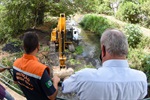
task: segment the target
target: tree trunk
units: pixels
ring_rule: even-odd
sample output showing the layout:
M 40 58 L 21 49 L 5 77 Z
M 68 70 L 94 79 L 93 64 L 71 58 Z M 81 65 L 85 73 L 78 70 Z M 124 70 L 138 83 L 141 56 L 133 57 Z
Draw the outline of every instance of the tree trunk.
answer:
M 40 6 L 37 11 L 37 17 L 36 21 L 37 25 L 40 25 L 44 23 L 44 16 L 45 8 L 45 4 L 43 3 L 41 3 Z

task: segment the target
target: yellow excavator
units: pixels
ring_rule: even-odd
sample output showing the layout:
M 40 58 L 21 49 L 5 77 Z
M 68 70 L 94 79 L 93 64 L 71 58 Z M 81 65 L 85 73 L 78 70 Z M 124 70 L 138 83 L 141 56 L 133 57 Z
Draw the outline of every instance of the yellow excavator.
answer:
M 66 68 L 66 63 L 65 65 L 66 60 L 65 51 L 66 48 L 70 49 L 70 51 L 74 51 L 74 46 L 72 40 L 73 42 L 73 31 L 72 27 L 71 29 L 66 29 L 66 18 L 64 13 L 60 14 L 60 16 L 58 22 L 57 27 L 53 29 L 51 33 L 51 37 L 50 41 L 52 42 L 54 46 L 50 46 L 54 48 L 50 48 L 50 49 L 54 49 L 55 52 L 58 52 L 59 56 L 59 64 L 60 68 Z

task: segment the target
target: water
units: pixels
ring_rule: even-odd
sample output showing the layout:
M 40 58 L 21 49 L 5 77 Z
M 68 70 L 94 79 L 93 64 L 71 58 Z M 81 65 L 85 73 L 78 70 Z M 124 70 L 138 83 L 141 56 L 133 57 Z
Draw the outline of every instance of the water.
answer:
M 100 47 L 99 36 L 98 38 L 95 34 L 88 31 L 84 31 L 79 25 L 77 26 L 80 30 L 81 28 L 81 31 L 79 35 L 80 35 L 82 40 L 80 41 L 79 46 L 80 44 L 83 48 L 83 52 L 81 56 L 79 55 L 75 55 L 79 57 L 76 58 L 77 61 L 79 59 L 80 61 L 83 60 L 82 63 L 83 65 L 79 65 L 75 65 L 75 67 L 81 67 L 83 66 L 84 68 L 84 65 L 85 64 L 91 63 L 94 67 L 95 65 L 95 68 L 97 68 L 101 67 L 100 64 L 99 56 L 100 52 Z M 77 98 L 76 94 L 63 94 L 61 91 L 61 87 L 59 88 L 58 97 L 63 98 L 69 100 L 78 100 L 78 96 Z M 88 62 L 86 63 L 83 62 Z
M 101 50 L 100 52 L 100 47 L 99 36 L 98 38 L 95 34 L 88 31 L 83 31 L 85 30 L 81 29 L 81 34 L 80 34 L 82 37 L 82 41 L 80 43 L 81 46 L 82 44 L 83 50 L 82 56 L 85 58 L 86 62 L 91 62 L 91 64 L 97 68 L 99 68 L 101 64 L 100 59 L 99 61 L 99 57 Z

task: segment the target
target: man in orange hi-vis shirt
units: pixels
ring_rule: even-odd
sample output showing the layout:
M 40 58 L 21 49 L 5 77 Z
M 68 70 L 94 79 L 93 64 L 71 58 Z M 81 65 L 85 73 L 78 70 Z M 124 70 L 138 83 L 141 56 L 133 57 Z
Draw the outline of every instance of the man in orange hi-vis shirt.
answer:
M 56 97 L 58 90 L 58 84 L 60 80 L 57 76 L 54 76 L 51 81 L 50 75 L 49 68 L 43 64 L 39 62 L 37 58 L 36 57 L 37 52 L 38 54 L 39 48 L 39 43 L 38 38 L 36 34 L 37 33 L 31 32 L 26 32 L 23 39 L 23 44 L 25 52 L 22 57 L 17 59 L 14 63 L 13 68 L 13 78 L 16 84 L 17 83 L 19 85 L 24 94 L 27 99 L 28 100 L 54 100 Z M 53 84 L 52 82 L 53 80 Z

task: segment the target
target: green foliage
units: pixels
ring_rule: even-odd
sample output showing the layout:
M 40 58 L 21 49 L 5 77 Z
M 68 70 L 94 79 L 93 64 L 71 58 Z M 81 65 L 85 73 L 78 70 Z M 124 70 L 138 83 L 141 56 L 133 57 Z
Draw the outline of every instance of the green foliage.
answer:
M 130 67 L 136 69 L 141 70 L 142 68 L 142 62 L 145 55 L 145 53 L 144 53 L 142 48 L 136 48 L 132 49 L 134 48 L 129 48 L 128 59 Z
M 97 9 L 97 13 L 111 15 L 113 15 L 113 11 L 107 3 L 104 3 L 100 5 Z
M 139 4 L 144 2 L 148 0 L 124 0 L 121 2 L 125 3 L 128 2 L 132 2 L 136 4 Z
M 9 38 L 7 42 L 9 43 L 11 43 L 9 42 L 14 43 L 14 46 L 22 46 L 23 45 L 23 41 L 19 40 L 20 39 L 11 38 L 10 39 Z
M 128 57 L 127 55 L 130 67 L 136 69 L 141 70 L 145 72 L 148 78 L 149 83 L 150 81 L 150 73 L 149 75 L 150 71 L 150 52 L 148 51 L 150 51 L 149 47 L 150 49 L 150 45 L 149 42 L 150 44 L 150 39 L 149 37 L 145 37 L 143 36 L 140 43 L 138 44 L 136 48 L 134 48 L 130 47 L 129 50 Z
M 77 6 L 77 11 L 90 13 L 91 12 L 97 12 L 97 9 L 102 1 L 103 0 L 74 0 L 74 4 L 76 8 Z
M 2 11 L 4 12 L 1 12 L 0 27 L 0 34 L 2 37 L 0 38 L 0 42 L 2 42 L 2 41 L 7 39 L 7 38 L 12 36 L 15 37 L 20 31 L 25 30 L 30 27 L 34 25 L 36 25 L 36 20 L 34 19 L 36 19 L 38 15 L 37 12 L 33 12 L 35 11 L 39 8 L 39 4 L 40 5 L 46 0 L 39 0 L 35 2 L 34 0 L 30 1 L 26 0 L 16 0 L 10 1 L 11 0 L 6 0 L 1 3 L 3 3 L 3 7 L 6 9 Z
M 101 35 L 104 31 L 105 30 L 108 28 L 113 28 L 114 26 L 108 21 L 110 20 L 105 19 L 107 18 L 102 17 L 92 14 L 87 14 L 87 16 L 86 14 L 80 24 L 85 30 L 90 30 L 88 31 L 94 32 L 98 35 L 101 36 Z
M 61 12 L 62 13 L 65 13 L 66 16 L 74 14 L 74 13 L 77 9 L 76 8 L 74 4 L 73 6 L 73 2 L 72 4 L 69 0 L 60 0 L 59 3 L 52 2 L 49 6 L 48 10 L 49 9 L 48 11 L 50 12 L 50 15 L 55 16 L 59 16 Z
M 48 47 L 45 46 L 41 48 L 43 50 L 41 51 L 48 52 L 50 48 L 47 46 Z
M 83 53 L 83 47 L 80 45 L 76 47 L 75 50 L 75 54 L 78 54 L 79 55 Z
M 149 3 L 150 5 L 150 0 L 149 0 L 145 2 L 140 5 L 142 13 L 143 13 L 143 15 L 142 18 L 143 16 L 141 23 L 142 25 L 147 27 L 150 28 L 150 10 Z
M 144 35 L 141 39 L 141 41 L 137 46 L 137 48 L 141 48 L 146 49 L 150 48 L 150 37 L 145 37 Z
M 13 63 L 12 59 L 4 58 L 2 60 L 2 64 L 5 66 L 13 66 Z
M 139 5 L 132 2 L 127 2 L 120 4 L 119 8 L 117 12 L 117 16 L 116 14 L 117 18 L 119 18 L 120 20 L 127 21 L 128 21 L 132 23 L 137 23 L 141 20 L 137 17 L 141 12 L 140 11 L 140 6 Z
M 150 1 L 148 0 L 149 1 L 145 2 L 141 5 L 141 9 L 143 12 L 145 14 L 150 16 L 150 8 L 149 7 Z
M 80 62 L 74 59 L 69 59 L 69 63 L 72 65 L 78 64 L 82 64 Z
M 22 56 L 24 52 L 22 51 L 20 52 L 15 53 L 12 55 L 7 56 L 9 57 L 3 57 L 1 61 L 0 62 L 1 63 L 5 66 L 9 66 L 12 67 L 15 60 L 18 58 L 22 57 Z
M 74 0 L 74 3 L 73 3 L 76 8 L 76 9 L 78 12 L 87 13 L 99 13 L 112 15 L 113 11 L 110 6 L 110 0 Z
M 23 57 L 22 56 L 24 52 L 22 51 L 20 52 L 18 52 L 13 55 L 13 61 L 17 58 Z
M 148 82 L 150 82 L 150 53 L 149 55 L 145 55 L 143 60 L 142 61 L 142 69 L 145 73 L 148 79 Z
M 141 42 L 142 36 L 143 36 L 139 26 L 131 24 L 127 24 L 124 29 L 125 32 L 127 36 L 128 40 L 129 46 L 134 48 L 138 46 L 137 45 Z
M 35 28 L 38 24 L 39 25 L 43 24 L 45 15 L 45 13 L 49 13 L 46 15 L 50 16 L 51 15 L 55 15 L 59 16 L 60 13 L 66 13 L 66 15 L 73 14 L 75 8 L 74 8 L 72 3 L 68 0 L 62 0 L 57 3 L 53 2 L 53 0 L 17 0 L 2 0 L 0 6 L 0 42 L 4 42 L 2 41 L 7 40 L 8 37 L 15 37 L 24 30 L 25 30 L 34 26 Z

